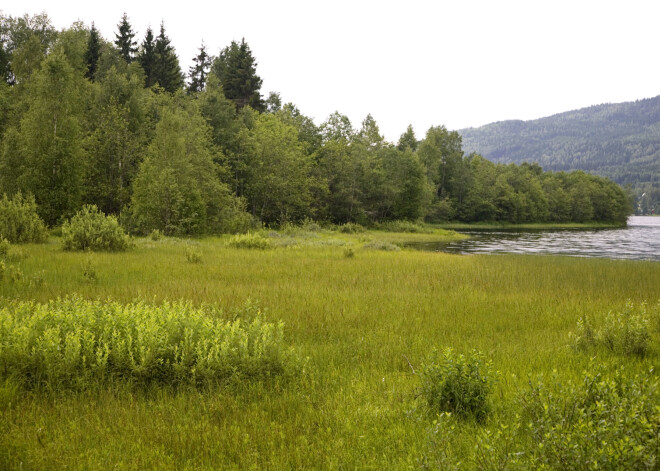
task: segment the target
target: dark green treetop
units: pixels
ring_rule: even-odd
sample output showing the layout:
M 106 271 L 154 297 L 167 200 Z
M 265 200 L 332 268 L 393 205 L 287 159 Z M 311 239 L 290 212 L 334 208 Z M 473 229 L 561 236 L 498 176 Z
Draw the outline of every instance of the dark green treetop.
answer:
M 152 86 L 156 83 L 156 78 L 155 74 L 156 70 L 156 57 L 155 42 L 152 29 L 148 27 L 143 41 L 138 54 L 137 59 L 145 74 L 145 86 L 148 88 Z
M 116 39 L 114 43 L 119 50 L 122 56 L 127 63 L 131 63 L 135 59 L 135 55 L 137 52 L 137 42 L 134 40 L 135 34 L 128 20 L 127 14 L 124 13 L 121 21 L 118 25 L 118 33 L 115 34 Z
M 155 55 L 156 57 L 154 75 L 157 83 L 166 91 L 173 93 L 183 87 L 183 77 L 177 56 L 169 38 L 165 33 L 164 23 L 161 23 L 160 32 L 155 42 Z
M 265 104 L 260 93 L 262 80 L 256 73 L 257 64 L 247 43 L 242 39 L 240 44 L 235 41 L 223 49 L 218 57 L 213 63 L 212 70 L 220 80 L 226 97 L 232 100 L 239 109 L 247 105 L 260 112 L 265 111 Z
M 87 47 L 84 58 L 87 66 L 87 71 L 85 76 L 94 82 L 100 56 L 101 45 L 98 31 L 95 27 L 95 23 L 92 23 L 89 36 L 88 38 Z
M 203 42 L 199 49 L 199 54 L 193 58 L 194 64 L 189 69 L 190 83 L 188 87 L 188 92 L 191 93 L 200 92 L 204 90 L 212 59 L 208 54 L 206 50 L 206 47 Z

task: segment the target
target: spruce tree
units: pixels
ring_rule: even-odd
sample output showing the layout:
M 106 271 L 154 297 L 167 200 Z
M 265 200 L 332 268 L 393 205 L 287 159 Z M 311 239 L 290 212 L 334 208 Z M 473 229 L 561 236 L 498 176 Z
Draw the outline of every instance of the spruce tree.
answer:
M 207 54 L 206 47 L 203 43 L 199 49 L 199 54 L 193 58 L 194 65 L 189 68 L 190 83 L 188 89 L 188 93 L 193 93 L 200 92 L 204 90 L 211 63 L 211 57 Z
M 137 59 L 145 74 L 145 86 L 148 88 L 152 86 L 156 83 L 156 58 L 155 43 L 152 29 L 148 27 L 145 37 L 141 45 Z
M 118 34 L 115 34 L 116 39 L 114 43 L 116 45 L 125 61 L 130 64 L 135 59 L 135 55 L 137 51 L 137 42 L 132 39 L 135 37 L 135 32 L 133 32 L 132 27 L 128 21 L 127 13 L 124 13 L 121 21 L 118 25 Z
M 265 111 L 265 104 L 260 93 L 262 80 L 256 73 L 257 64 L 247 43 L 244 38 L 239 45 L 234 41 L 220 53 L 219 57 L 213 63 L 212 70 L 220 80 L 226 97 L 234 102 L 239 109 L 247 105 L 260 112 Z
M 100 56 L 100 40 L 98 31 L 95 27 L 93 22 L 91 27 L 87 45 L 87 49 L 85 53 L 85 62 L 87 66 L 87 71 L 85 75 L 88 79 L 94 81 Z
M 165 33 L 164 23 L 161 23 L 160 33 L 155 42 L 155 68 L 154 73 L 156 82 L 165 90 L 172 93 L 179 89 L 183 86 L 183 77 L 178 59 L 170 40 Z

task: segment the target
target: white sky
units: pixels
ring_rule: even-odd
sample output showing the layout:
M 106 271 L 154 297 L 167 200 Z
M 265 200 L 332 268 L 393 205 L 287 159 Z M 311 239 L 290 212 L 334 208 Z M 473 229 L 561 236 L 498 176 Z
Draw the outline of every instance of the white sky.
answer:
M 159 2 L 157 10 L 152 2 L 116 0 L 111 2 L 24 0 L 0 7 L 5 15 L 19 16 L 46 11 L 57 29 L 65 28 L 78 19 L 90 26 L 93 20 L 104 38 L 112 41 L 123 12 L 127 14 L 140 43 L 149 24 L 157 35 L 161 19 L 186 72 L 203 39 L 211 55 L 235 40 L 245 37 L 258 63 L 257 71 L 263 80 L 262 94 L 278 90 L 285 102 L 291 101 L 319 125 L 335 110 L 347 115 L 356 128 L 370 112 L 388 141 L 396 141 L 410 123 L 420 139 L 433 124 L 456 129 L 508 119 L 532 119 L 600 103 L 628 101 L 660 95 L 660 0 L 525 0 L 462 0 L 440 1 L 404 0 L 336 0 L 325 2 L 282 0 Z

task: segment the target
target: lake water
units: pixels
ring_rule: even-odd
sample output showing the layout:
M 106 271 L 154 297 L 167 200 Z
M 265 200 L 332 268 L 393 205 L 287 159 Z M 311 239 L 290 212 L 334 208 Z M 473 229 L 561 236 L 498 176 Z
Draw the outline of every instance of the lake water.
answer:
M 596 257 L 618 259 L 653 260 L 660 261 L 660 217 L 631 216 L 628 221 L 628 227 L 619 229 L 580 230 L 576 229 L 548 230 L 458 230 L 471 238 L 461 241 L 441 244 L 409 244 L 415 249 L 464 254 L 489 253 L 548 254 L 584 257 Z

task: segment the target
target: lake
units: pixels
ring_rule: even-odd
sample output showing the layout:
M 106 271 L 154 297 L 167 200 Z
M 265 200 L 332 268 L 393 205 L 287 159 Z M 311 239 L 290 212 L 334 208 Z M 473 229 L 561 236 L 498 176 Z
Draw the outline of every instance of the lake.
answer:
M 459 230 L 459 232 L 469 235 L 469 239 L 450 243 L 438 244 L 411 243 L 409 247 L 424 250 L 464 254 L 490 253 L 547 254 L 583 257 L 594 257 L 618 259 L 652 260 L 660 261 L 660 217 L 631 216 L 628 221 L 628 227 L 615 229 L 593 229 L 511 230 L 504 229 L 488 230 Z

